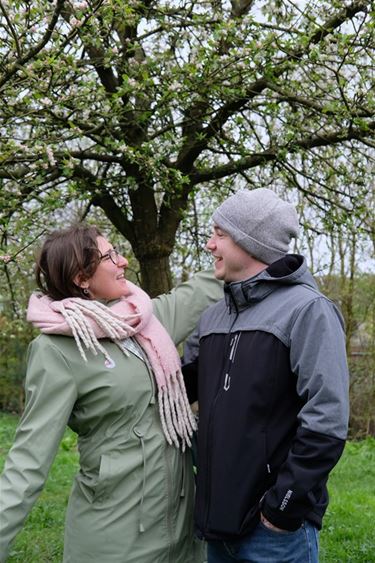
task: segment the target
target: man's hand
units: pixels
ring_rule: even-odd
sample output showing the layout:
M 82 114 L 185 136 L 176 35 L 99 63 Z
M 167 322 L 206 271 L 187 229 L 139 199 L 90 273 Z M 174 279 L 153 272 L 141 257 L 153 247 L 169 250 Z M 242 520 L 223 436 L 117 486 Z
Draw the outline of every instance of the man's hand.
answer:
M 269 529 L 276 532 L 282 533 L 288 531 L 275 526 L 265 518 L 265 517 L 261 512 L 260 514 L 260 518 L 263 525 Z

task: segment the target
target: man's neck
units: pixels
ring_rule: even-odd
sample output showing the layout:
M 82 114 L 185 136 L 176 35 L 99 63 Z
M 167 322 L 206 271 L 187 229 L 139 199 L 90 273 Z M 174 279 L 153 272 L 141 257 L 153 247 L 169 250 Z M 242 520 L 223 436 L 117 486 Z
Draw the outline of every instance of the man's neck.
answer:
M 264 263 L 254 259 L 251 260 L 251 261 L 245 269 L 241 272 L 241 276 L 236 279 L 228 280 L 227 284 L 228 283 L 235 282 L 241 282 L 249 279 L 256 276 L 257 275 L 261 272 L 268 268 L 268 265 Z
M 257 275 L 261 272 L 267 269 L 268 265 L 259 261 L 255 260 L 253 264 L 249 266 L 248 273 L 246 280 Z

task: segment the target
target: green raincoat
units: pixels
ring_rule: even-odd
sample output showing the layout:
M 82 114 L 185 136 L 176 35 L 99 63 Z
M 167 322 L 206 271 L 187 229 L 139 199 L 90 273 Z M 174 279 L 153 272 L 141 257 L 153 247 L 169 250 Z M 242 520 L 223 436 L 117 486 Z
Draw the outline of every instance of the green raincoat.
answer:
M 75 478 L 66 514 L 64 563 L 194 563 L 202 560 L 200 543 L 193 539 L 192 511 L 194 487 L 191 455 L 167 444 L 161 427 L 154 379 L 144 360 L 132 353 L 127 358 L 116 345 L 107 339 L 101 341 L 114 361 L 115 367 L 106 367 L 104 356 L 87 353 L 88 362 L 84 362 L 72 337 L 42 334 L 30 344 L 26 382 L 26 406 L 0 480 L 0 561 L 4 563 L 11 542 L 19 530 L 42 489 L 67 425 L 78 434 L 80 469 Z M 154 312 L 177 345 L 194 329 L 202 309 L 222 296 L 222 287 L 209 273 L 201 273 L 172 291 L 153 300 Z

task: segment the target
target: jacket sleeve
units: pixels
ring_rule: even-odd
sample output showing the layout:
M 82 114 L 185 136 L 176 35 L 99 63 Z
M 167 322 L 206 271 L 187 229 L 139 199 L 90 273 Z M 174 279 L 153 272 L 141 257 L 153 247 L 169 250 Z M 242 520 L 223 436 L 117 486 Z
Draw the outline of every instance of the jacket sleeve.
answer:
M 77 397 L 76 387 L 69 367 L 58 349 L 51 343 L 52 337 L 40 336 L 30 345 L 25 383 L 26 403 L 24 412 L 17 429 L 14 443 L 8 454 L 0 481 L 0 563 L 6 561 L 10 544 L 21 528 L 24 521 L 42 490 Z
M 290 355 L 291 369 L 297 378 L 296 387 L 303 405 L 298 416 L 298 427 L 287 458 L 279 470 L 276 482 L 265 495 L 262 502 L 262 512 L 269 521 L 276 526 L 288 530 L 296 530 L 312 509 L 315 502 L 314 495 L 327 480 L 330 472 L 341 456 L 347 434 L 349 411 L 348 389 L 349 377 L 346 360 L 345 341 L 342 319 L 334 305 L 329 300 L 320 297 L 305 307 L 298 315 L 292 327 L 290 341 Z
M 189 401 L 190 404 L 198 400 L 198 368 L 199 346 L 199 340 L 200 336 L 199 329 L 199 324 L 184 343 L 183 355 L 181 359 L 182 372 Z
M 223 297 L 223 283 L 215 278 L 212 271 L 207 271 L 196 274 L 188 281 L 180 284 L 169 293 L 159 296 L 153 300 L 154 313 L 167 330 L 176 345 L 180 343 L 194 330 L 201 314 L 208 306 L 214 303 Z

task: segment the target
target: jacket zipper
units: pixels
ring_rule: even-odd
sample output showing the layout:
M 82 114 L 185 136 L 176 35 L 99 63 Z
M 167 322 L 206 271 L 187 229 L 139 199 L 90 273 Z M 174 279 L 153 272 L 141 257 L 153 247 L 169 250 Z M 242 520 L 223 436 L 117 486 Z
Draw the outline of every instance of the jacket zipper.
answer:
M 236 307 L 236 314 L 231 326 L 228 334 L 229 340 L 229 356 L 225 373 L 223 387 L 220 383 L 210 411 L 207 428 L 207 436 L 210 437 L 213 416 L 216 406 L 217 401 L 222 390 L 227 391 L 230 387 L 230 375 L 231 367 L 234 362 L 236 352 L 241 333 L 236 334 L 232 336 L 232 329 L 238 317 L 239 313 L 238 309 Z M 207 446 L 207 454 L 206 487 L 206 507 L 203 530 L 206 530 L 208 525 L 208 519 L 210 511 L 210 499 L 211 497 L 209 485 L 210 481 L 210 463 L 212 451 L 208 441 Z
M 241 333 L 236 333 L 231 340 L 230 345 L 230 350 L 229 361 L 225 376 L 224 383 L 223 387 L 224 391 L 228 391 L 230 387 L 231 378 L 230 374 L 232 366 L 234 362 L 235 356 L 237 349 L 238 343 L 240 339 L 241 335 Z

